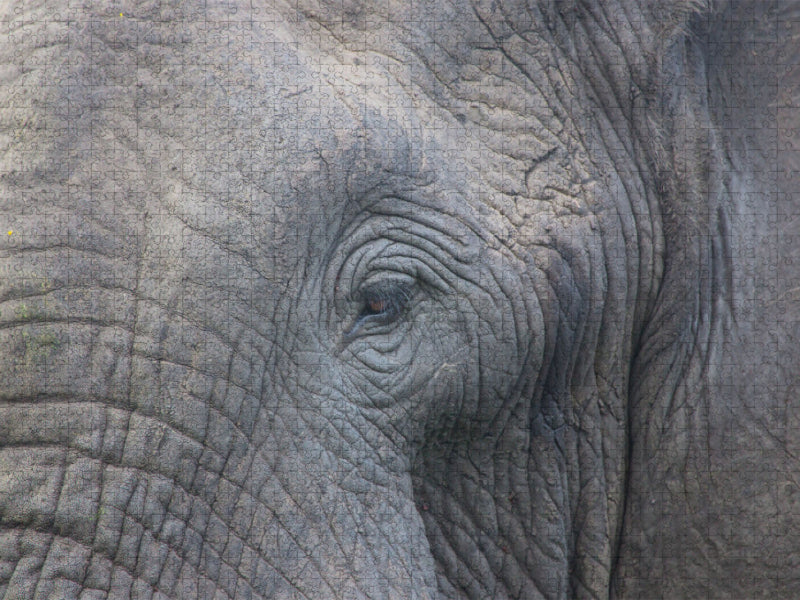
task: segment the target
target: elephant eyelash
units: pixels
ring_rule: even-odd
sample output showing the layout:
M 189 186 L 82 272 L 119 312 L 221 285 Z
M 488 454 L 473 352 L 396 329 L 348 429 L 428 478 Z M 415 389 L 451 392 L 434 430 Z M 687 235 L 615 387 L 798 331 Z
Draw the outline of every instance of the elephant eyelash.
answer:
M 366 288 L 359 296 L 361 308 L 358 316 L 351 330 L 345 334 L 345 338 L 352 338 L 365 324 L 388 325 L 397 320 L 409 304 L 412 296 L 412 289 L 407 285 L 394 282 L 389 282 Z
M 408 303 L 410 299 L 410 292 L 406 286 L 394 285 L 387 289 L 383 287 L 373 290 L 367 290 L 362 295 L 362 309 L 359 318 L 365 318 L 375 316 L 397 316 Z

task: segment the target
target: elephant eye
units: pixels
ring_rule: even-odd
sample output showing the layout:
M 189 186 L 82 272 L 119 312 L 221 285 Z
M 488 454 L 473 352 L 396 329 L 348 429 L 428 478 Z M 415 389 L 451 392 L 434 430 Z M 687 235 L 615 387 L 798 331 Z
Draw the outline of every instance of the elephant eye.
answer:
M 404 286 L 394 285 L 384 287 L 382 286 L 375 289 L 368 289 L 362 295 L 362 307 L 359 319 L 368 319 L 378 317 L 384 322 L 388 322 L 398 316 L 407 303 L 409 298 L 408 290 Z
M 374 325 L 378 326 L 391 324 L 399 318 L 410 301 L 411 295 L 411 290 L 408 285 L 397 282 L 387 282 L 366 288 L 360 295 L 360 311 L 352 329 L 344 336 L 351 338 L 365 327 Z
M 391 299 L 383 298 L 371 298 L 367 300 L 362 313 L 363 316 L 376 315 L 388 312 L 392 307 Z

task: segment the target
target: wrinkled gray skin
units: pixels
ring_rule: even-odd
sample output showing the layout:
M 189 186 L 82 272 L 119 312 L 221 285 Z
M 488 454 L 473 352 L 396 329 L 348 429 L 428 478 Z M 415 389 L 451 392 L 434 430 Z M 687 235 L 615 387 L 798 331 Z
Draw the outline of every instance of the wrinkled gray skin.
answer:
M 451 0 L 432 3 L 295 0 L 251 9 L 248 2 L 172 7 L 165 2 L 0 4 L 0 228 L 0 598 L 515 598 L 798 597 L 800 593 L 800 205 L 797 198 L 800 9 L 795 2 L 735 4 Z

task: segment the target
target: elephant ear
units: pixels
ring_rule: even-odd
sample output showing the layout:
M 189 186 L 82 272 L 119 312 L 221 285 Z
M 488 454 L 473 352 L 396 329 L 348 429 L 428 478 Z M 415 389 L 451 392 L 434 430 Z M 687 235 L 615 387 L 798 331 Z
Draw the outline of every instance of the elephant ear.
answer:
M 798 442 L 796 391 L 800 382 L 797 318 L 797 282 L 800 278 L 800 246 L 797 242 L 797 136 L 800 129 L 800 4 L 776 0 L 677 4 L 683 21 L 657 50 L 658 83 L 653 121 L 660 147 L 654 151 L 665 244 L 664 273 L 654 305 L 648 313 L 632 367 L 629 406 L 630 451 L 625 511 L 614 577 L 617 595 L 627 597 L 653 597 L 668 589 L 675 597 L 733 596 L 796 596 L 797 578 L 775 575 L 796 571 L 789 558 L 796 547 L 797 511 L 792 508 L 800 467 L 794 457 Z

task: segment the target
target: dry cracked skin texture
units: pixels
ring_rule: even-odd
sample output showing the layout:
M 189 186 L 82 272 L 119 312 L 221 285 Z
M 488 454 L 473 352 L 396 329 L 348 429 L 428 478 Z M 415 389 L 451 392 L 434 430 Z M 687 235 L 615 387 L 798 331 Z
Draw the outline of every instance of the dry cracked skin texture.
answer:
M 797 522 L 798 244 L 795 188 L 800 8 L 794 2 L 451 2 L 124 3 L 107 5 L 0 2 L 0 227 L 0 449 L 0 598 L 514 598 L 797 597 Z

